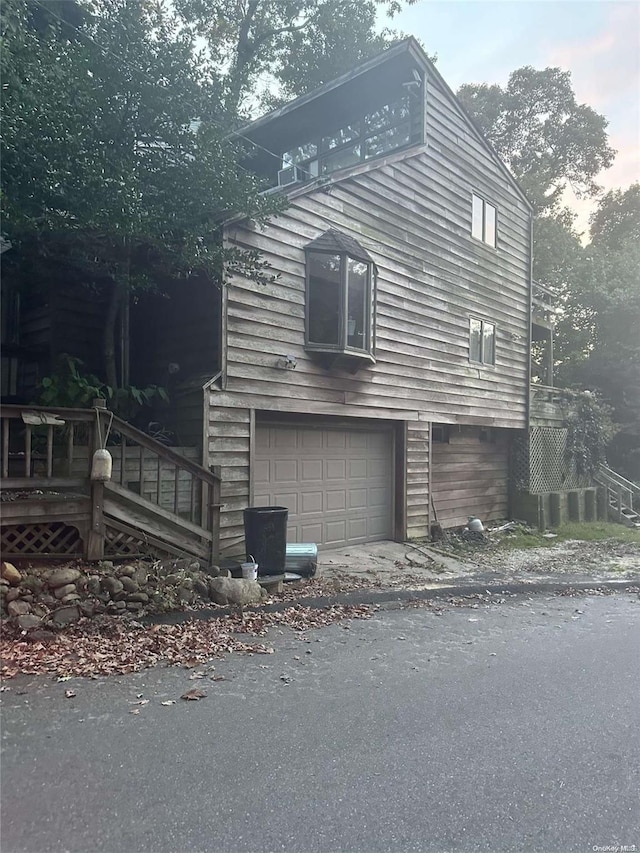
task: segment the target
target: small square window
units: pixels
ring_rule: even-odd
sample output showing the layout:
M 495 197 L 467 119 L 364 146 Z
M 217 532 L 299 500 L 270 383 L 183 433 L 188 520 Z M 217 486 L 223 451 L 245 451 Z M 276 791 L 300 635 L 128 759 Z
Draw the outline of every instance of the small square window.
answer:
M 432 442 L 437 443 L 449 443 L 450 439 L 450 429 L 448 424 L 432 424 Z
M 489 322 L 475 318 L 470 318 L 469 325 L 470 334 L 469 345 L 469 358 L 471 362 L 482 364 L 495 365 L 496 345 L 495 347 L 496 328 L 494 323 Z
M 497 211 L 496 207 L 475 194 L 472 194 L 472 228 L 471 233 L 474 238 L 483 242 L 492 247 L 496 248 L 497 232 Z

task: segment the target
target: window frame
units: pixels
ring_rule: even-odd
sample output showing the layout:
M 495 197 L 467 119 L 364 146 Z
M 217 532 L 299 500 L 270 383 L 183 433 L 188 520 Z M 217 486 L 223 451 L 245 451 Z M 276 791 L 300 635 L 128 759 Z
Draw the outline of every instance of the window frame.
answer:
M 480 242 L 492 249 L 497 249 L 498 243 L 498 207 L 494 202 L 486 200 L 488 199 L 473 190 L 471 194 L 472 199 L 471 218 L 471 236 L 476 242 Z M 477 236 L 474 232 L 474 217 L 476 201 L 480 203 L 482 216 L 481 225 L 482 236 Z M 489 207 L 494 211 L 493 232 L 493 242 L 487 241 L 487 207 Z
M 303 173 L 303 181 L 309 180 L 376 159 L 386 154 L 400 150 L 422 141 L 423 135 L 422 101 L 411 94 L 406 94 L 376 107 L 356 114 L 353 120 L 347 120 L 332 131 L 324 129 L 305 142 L 294 147 L 299 149 L 309 145 L 314 145 L 317 151 L 314 155 L 296 161 L 286 157 L 292 149 L 283 152 L 281 158 L 281 168 L 292 165 L 297 166 Z M 408 141 L 377 154 L 366 157 L 368 140 L 394 129 L 404 124 L 408 125 Z M 372 129 L 367 126 L 367 117 L 387 106 L 399 105 L 406 100 L 407 115 L 393 117 L 376 129 Z M 360 148 L 358 158 L 354 163 L 331 170 L 323 171 L 324 162 L 340 152 L 357 146 Z M 334 133 L 339 131 L 344 127 L 358 128 L 357 136 L 331 148 L 322 142 Z
M 496 364 L 497 346 L 497 326 L 494 320 L 487 320 L 473 315 L 469 317 L 469 359 L 470 365 L 495 368 Z M 485 338 L 485 326 L 491 326 L 493 329 L 493 359 L 490 361 L 485 360 L 484 344 Z M 479 359 L 472 358 L 472 346 L 471 344 L 472 326 L 474 322 L 480 324 L 479 345 Z
M 375 363 L 375 331 L 377 276 L 377 269 L 375 263 L 345 250 L 309 248 L 305 250 L 305 350 L 313 353 L 333 355 L 363 360 Z M 338 324 L 338 344 L 329 344 L 310 341 L 311 272 L 310 255 L 340 256 L 340 292 Z M 348 277 L 350 260 L 359 263 L 365 264 L 367 268 L 365 300 L 363 315 L 366 325 L 363 336 L 367 345 L 360 348 L 349 345 L 348 315 L 349 283 Z

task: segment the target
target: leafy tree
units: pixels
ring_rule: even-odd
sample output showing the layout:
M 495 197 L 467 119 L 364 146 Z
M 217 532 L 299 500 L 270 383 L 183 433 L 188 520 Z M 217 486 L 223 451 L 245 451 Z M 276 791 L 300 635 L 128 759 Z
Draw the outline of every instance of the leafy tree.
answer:
M 273 196 L 260 195 L 260 183 L 237 164 L 242 152 L 228 138 L 219 82 L 212 65 L 199 55 L 194 37 L 164 5 L 147 0 L 103 0 L 74 7 L 72 21 L 59 12 L 60 5 L 45 6 L 35 0 L 4 0 L 2 7 L 3 230 L 24 260 L 26 247 L 43 257 L 59 259 L 78 270 L 85 282 L 108 293 L 103 344 L 107 385 L 116 386 L 115 331 L 118 311 L 133 290 L 151 285 L 156 270 L 177 276 L 198 268 L 220 277 L 225 263 L 258 280 L 267 273 L 257 254 L 223 248 L 218 234 L 223 215 L 238 211 L 262 222 L 281 205 Z
M 565 291 L 565 309 L 558 325 L 558 338 L 561 343 L 559 373 L 560 382 L 572 387 L 596 389 L 612 407 L 618 431 L 609 448 L 609 462 L 631 478 L 640 479 L 640 333 L 640 245 L 635 237 L 638 219 L 637 204 L 637 190 L 635 185 L 626 191 L 613 191 L 603 196 L 592 218 L 592 240 L 572 268 Z
M 214 65 L 224 77 L 226 86 L 226 105 L 229 116 L 235 116 L 248 108 L 258 82 L 270 77 L 282 86 L 282 94 L 286 100 L 303 93 L 337 76 L 385 47 L 397 36 L 392 32 L 375 33 L 375 21 L 377 10 L 382 7 L 391 17 L 402 7 L 398 0 L 274 0 L 174 0 L 185 25 L 206 39 Z M 271 93 L 265 101 L 272 106 L 280 101 L 280 97 Z
M 590 221 L 590 236 L 592 245 L 605 247 L 610 250 L 620 249 L 626 241 L 640 241 L 640 183 L 634 183 L 626 190 L 611 190 L 600 199 L 597 209 L 592 215 Z
M 488 139 L 519 181 L 537 213 L 553 212 L 557 210 L 563 190 L 569 184 L 578 195 L 593 196 L 599 191 L 595 179 L 599 172 L 611 165 L 615 153 L 608 144 L 605 118 L 586 105 L 578 103 L 572 88 L 570 73 L 557 68 L 536 69 L 526 66 L 511 73 L 506 86 L 465 84 L 457 92 L 462 104 L 477 122 Z

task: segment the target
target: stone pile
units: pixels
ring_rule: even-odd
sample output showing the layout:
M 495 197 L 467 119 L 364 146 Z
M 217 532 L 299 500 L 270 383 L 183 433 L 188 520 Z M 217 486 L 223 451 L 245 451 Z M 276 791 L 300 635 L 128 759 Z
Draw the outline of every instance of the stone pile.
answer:
M 102 614 L 141 616 L 148 613 L 159 613 L 214 603 L 222 605 L 259 603 L 267 595 L 256 581 L 237 580 L 222 576 L 228 573 L 214 566 L 204 570 L 199 561 L 190 558 L 172 559 L 154 562 L 139 560 L 117 565 L 110 561 L 103 561 L 91 566 L 79 564 L 56 568 L 31 567 L 19 570 L 11 563 L 3 562 L 0 583 L 0 609 L 3 617 L 22 630 L 71 624 L 81 618 Z

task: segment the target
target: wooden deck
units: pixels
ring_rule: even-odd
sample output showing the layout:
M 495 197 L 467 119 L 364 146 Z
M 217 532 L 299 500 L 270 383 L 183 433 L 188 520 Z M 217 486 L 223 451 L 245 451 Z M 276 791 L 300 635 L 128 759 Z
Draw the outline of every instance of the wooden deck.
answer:
M 90 560 L 156 555 L 192 556 L 208 564 L 217 561 L 219 542 L 220 480 L 218 471 L 209 471 L 175 449 L 163 445 L 106 410 L 57 409 L 37 407 L 5 406 L 2 410 L 2 502 L 1 545 L 4 558 L 47 558 L 80 557 Z M 112 479 L 104 483 L 90 480 L 90 459 L 108 434 L 107 446 L 114 459 Z

